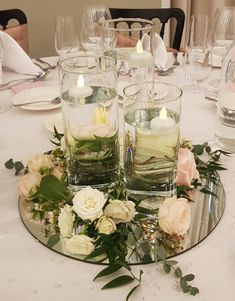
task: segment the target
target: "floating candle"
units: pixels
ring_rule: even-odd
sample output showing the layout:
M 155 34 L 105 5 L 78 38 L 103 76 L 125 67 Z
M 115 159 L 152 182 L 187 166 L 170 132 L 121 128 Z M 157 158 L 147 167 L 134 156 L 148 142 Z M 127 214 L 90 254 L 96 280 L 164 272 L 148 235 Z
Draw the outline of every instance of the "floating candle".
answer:
M 150 123 L 150 128 L 156 132 L 156 131 L 159 132 L 160 135 L 168 134 L 172 132 L 175 128 L 176 124 L 174 119 L 170 117 L 167 116 L 167 111 L 165 107 L 162 107 L 159 116 L 153 118 Z
M 70 87 L 69 91 L 69 95 L 73 97 L 77 97 L 82 99 L 91 95 L 92 95 L 93 91 L 91 87 L 85 85 L 85 81 L 83 75 L 79 75 L 77 82 L 77 85 L 73 86 Z
M 153 63 L 153 57 L 151 53 L 150 52 L 143 49 L 142 43 L 139 39 L 136 46 L 136 51 L 132 52 L 129 57 L 129 63 L 130 67 L 140 67 L 138 68 L 148 67 L 152 65 Z

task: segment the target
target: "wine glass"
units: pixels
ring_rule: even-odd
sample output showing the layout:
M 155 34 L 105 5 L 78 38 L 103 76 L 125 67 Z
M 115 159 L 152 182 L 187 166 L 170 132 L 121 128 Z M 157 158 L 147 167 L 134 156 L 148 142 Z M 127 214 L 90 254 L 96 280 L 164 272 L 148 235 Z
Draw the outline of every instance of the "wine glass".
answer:
M 218 8 L 214 17 L 214 20 L 212 28 L 209 39 L 209 42 L 213 56 L 212 57 L 212 62 L 218 60 L 222 61 L 229 47 L 235 38 L 235 7 L 224 7 L 222 8 Z M 210 80 L 210 85 L 215 88 L 219 88 L 220 79 L 216 79 L 211 81 Z
M 98 55 L 102 54 L 101 29 L 101 24 L 105 21 L 111 19 L 111 15 L 109 10 L 106 6 L 102 5 L 96 5 L 92 6 L 93 5 L 85 7 L 82 17 L 81 32 L 81 40 L 84 50 Z
M 200 93 L 205 91 L 206 87 L 198 83 L 209 77 L 212 68 L 211 65 L 211 53 L 209 49 L 207 44 L 208 32 L 208 16 L 204 15 L 192 15 L 190 22 L 190 28 L 187 41 L 185 57 L 184 68 L 186 74 L 186 78 L 190 80 L 192 84 L 184 86 L 184 90 L 193 93 Z
M 56 19 L 55 41 L 55 47 L 56 51 L 60 58 L 71 56 L 77 54 L 79 50 L 79 42 L 77 33 L 75 27 L 74 21 L 72 17 L 70 16 L 58 16 Z

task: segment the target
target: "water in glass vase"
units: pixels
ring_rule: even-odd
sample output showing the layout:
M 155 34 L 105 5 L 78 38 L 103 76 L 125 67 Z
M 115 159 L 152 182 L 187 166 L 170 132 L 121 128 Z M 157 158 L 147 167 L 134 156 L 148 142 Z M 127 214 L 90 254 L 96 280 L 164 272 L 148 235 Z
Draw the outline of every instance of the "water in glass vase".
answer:
M 119 164 L 119 153 L 118 132 L 117 121 L 114 116 L 116 111 L 116 94 L 110 93 L 111 97 L 97 97 L 103 95 L 104 88 L 100 89 L 92 87 L 93 91 L 92 97 L 88 97 L 74 102 L 69 102 L 64 94 L 64 98 L 67 100 L 62 102 L 62 106 L 65 124 L 65 139 L 68 177 L 68 184 L 71 191 L 78 191 L 84 187 L 89 186 L 102 190 L 107 189 L 114 185 L 118 178 Z
M 137 109 L 125 115 L 125 144 L 124 167 L 124 179 L 127 192 L 129 196 L 138 200 L 142 200 L 141 205 L 150 209 L 154 209 L 163 198 L 174 195 L 176 191 L 175 180 L 176 173 L 177 155 L 179 140 L 179 116 L 174 112 L 170 110 L 165 110 L 165 117 L 162 119 L 160 115 L 161 109 L 157 108 L 145 108 L 143 109 Z

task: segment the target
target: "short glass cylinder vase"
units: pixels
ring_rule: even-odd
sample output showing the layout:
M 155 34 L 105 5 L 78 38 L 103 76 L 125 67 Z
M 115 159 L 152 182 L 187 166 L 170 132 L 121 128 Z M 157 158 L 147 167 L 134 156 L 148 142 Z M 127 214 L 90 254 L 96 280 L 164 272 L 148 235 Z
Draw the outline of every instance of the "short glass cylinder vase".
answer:
M 124 129 L 125 133 L 124 146 L 124 179 L 127 195 L 138 202 L 139 206 L 149 209 L 157 209 L 164 199 L 176 194 L 176 177 L 177 157 L 179 144 L 180 128 L 181 99 L 182 91 L 180 88 L 164 83 L 153 81 L 151 82 L 144 82 L 131 85 L 124 89 Z
M 64 128 L 68 178 L 68 185 L 71 191 L 77 191 L 88 185 L 96 189 L 104 190 L 114 185 L 118 178 L 119 170 L 118 120 L 115 62 L 112 58 L 103 56 L 77 56 L 62 60 L 59 64 L 60 86 L 64 124 Z

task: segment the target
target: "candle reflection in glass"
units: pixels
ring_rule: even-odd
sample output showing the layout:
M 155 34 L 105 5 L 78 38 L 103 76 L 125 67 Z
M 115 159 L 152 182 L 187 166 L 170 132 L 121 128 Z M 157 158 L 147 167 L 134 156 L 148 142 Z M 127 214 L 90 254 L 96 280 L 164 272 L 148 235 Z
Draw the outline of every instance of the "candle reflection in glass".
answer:
M 159 205 L 159 201 L 161 201 L 166 197 L 176 194 L 176 173 L 177 155 L 179 142 L 180 120 L 180 100 L 182 91 L 179 88 L 166 84 L 154 82 L 146 82 L 144 83 L 134 84 L 124 89 L 125 96 L 124 117 L 125 122 L 124 165 L 124 179 L 127 192 L 130 197 L 140 201 L 142 206 L 151 209 L 156 209 Z M 165 93 L 158 93 L 159 89 Z

